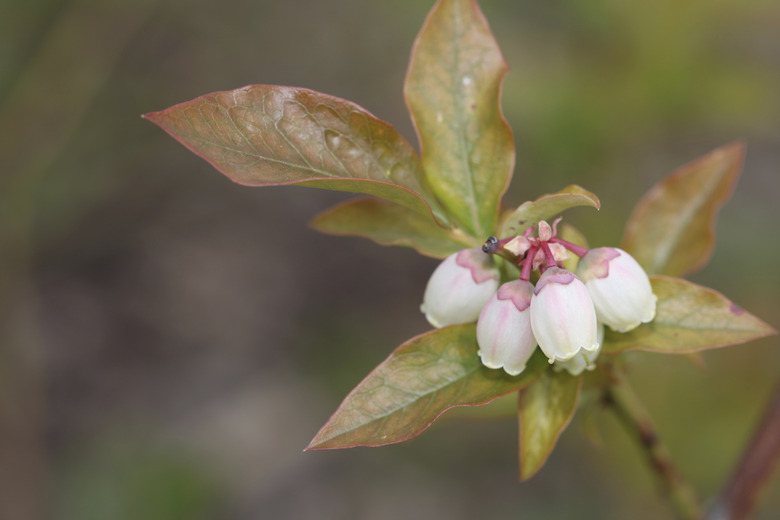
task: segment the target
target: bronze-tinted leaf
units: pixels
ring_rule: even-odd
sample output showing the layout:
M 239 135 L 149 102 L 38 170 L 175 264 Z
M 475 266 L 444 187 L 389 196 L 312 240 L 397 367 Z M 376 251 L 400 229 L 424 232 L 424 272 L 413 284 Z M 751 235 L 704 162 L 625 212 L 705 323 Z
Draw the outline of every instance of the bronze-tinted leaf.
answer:
M 336 206 L 317 216 L 310 224 L 319 231 L 336 235 L 351 235 L 365 237 L 383 245 L 397 245 L 411 247 L 424 255 L 442 259 L 459 250 L 480 245 L 476 243 L 469 243 L 466 236 L 457 237 L 452 230 L 440 227 L 428 216 L 422 215 L 397 204 L 377 198 L 360 198 Z
M 423 187 L 421 164 L 414 149 L 394 128 L 353 103 L 334 97 L 305 89 L 265 85 L 252 85 L 232 91 L 213 93 L 145 116 L 235 182 L 252 186 L 265 186 L 295 184 L 333 190 L 365 193 L 382 197 L 408 207 L 424 215 L 436 214 L 440 221 L 444 221 L 434 196 Z
M 596 195 L 576 185 L 569 185 L 557 193 L 544 195 L 533 201 L 529 201 L 522 204 L 510 214 L 503 219 L 500 235 L 504 237 L 521 234 L 524 230 L 542 220 L 549 220 L 568 209 L 580 206 L 589 206 L 600 210 L 600 201 Z
M 731 194 L 740 172 L 744 156 L 744 144 L 734 143 L 718 149 L 680 168 L 665 178 L 648 191 L 636 207 L 627 223 L 621 247 L 631 254 L 645 269 L 649 274 L 664 274 L 672 276 L 681 276 L 697 270 L 707 263 L 712 253 L 715 242 L 714 226 L 718 211 Z
M 656 316 L 652 322 L 642 325 L 627 333 L 617 333 L 607 328 L 602 353 L 614 353 L 634 349 L 668 353 L 687 353 L 742 343 L 776 333 L 774 329 L 748 312 L 733 303 L 720 293 L 684 280 L 665 276 L 651 276 L 654 295 L 658 297 Z
M 474 238 L 484 239 L 495 230 L 499 202 L 510 181 L 514 165 L 514 144 L 512 134 L 500 110 L 500 90 L 507 68 L 499 48 L 476 2 L 472 0 L 448 0 L 437 2 L 427 19 L 415 43 L 405 84 L 405 95 L 421 145 L 424 170 L 430 186 L 446 208 Z
M 451 407 L 485 404 L 502 395 L 521 389 L 534 381 L 547 366 L 546 358 L 538 351 L 532 357 L 523 373 L 512 378 L 502 370 L 492 370 L 483 366 L 477 354 L 475 325 L 457 325 L 434 330 L 413 338 L 399 347 L 377 367 L 349 394 L 306 449 L 326 449 L 362 446 L 379 446 L 408 440 L 422 432 L 442 413 Z
M 572 376 L 565 372 L 556 372 L 552 370 L 547 370 L 535 381 L 519 393 L 519 456 L 521 481 L 531 477 L 543 466 L 562 432 L 569 423 L 576 409 L 581 383 L 582 376 Z

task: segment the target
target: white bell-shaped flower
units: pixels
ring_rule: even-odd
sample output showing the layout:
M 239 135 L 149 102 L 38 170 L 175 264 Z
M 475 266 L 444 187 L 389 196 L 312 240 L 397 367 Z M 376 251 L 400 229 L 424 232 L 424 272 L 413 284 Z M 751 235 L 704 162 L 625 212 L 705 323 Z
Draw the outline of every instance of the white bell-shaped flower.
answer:
M 518 375 L 523 371 L 537 344 L 532 332 L 530 321 L 530 306 L 534 288 L 530 281 L 516 280 L 501 285 L 482 310 L 477 325 L 477 340 L 480 348 L 478 353 L 484 365 L 494 369 L 503 368 L 509 375 Z
M 566 361 L 556 361 L 553 365 L 554 370 L 559 372 L 565 370 L 573 376 L 577 376 L 586 370 L 593 370 L 595 367 L 595 362 L 602 348 L 604 335 L 604 325 L 600 323 L 597 326 L 597 340 L 599 344 L 598 348 L 594 351 L 590 352 L 584 349 L 580 350 L 574 357 Z
M 627 253 L 617 248 L 603 247 L 590 250 L 580 261 L 577 268 L 577 273 L 586 285 L 594 305 L 598 320 L 618 332 L 628 332 L 643 323 L 651 322 L 655 317 L 657 297 L 653 293 L 648 276 L 636 260 Z
M 500 274 L 491 255 L 486 254 L 479 248 L 462 250 L 447 257 L 434 271 L 426 286 L 421 309 L 432 326 L 439 328 L 449 325 L 471 323 L 476 321 L 484 305 L 499 288 Z
M 541 276 L 536 285 L 530 308 L 530 316 L 533 333 L 540 347 L 551 363 L 558 361 L 567 361 L 573 358 L 583 349 L 587 352 L 595 352 L 599 347 L 596 316 L 592 301 L 584 284 L 579 278 L 569 271 L 558 267 L 550 267 Z

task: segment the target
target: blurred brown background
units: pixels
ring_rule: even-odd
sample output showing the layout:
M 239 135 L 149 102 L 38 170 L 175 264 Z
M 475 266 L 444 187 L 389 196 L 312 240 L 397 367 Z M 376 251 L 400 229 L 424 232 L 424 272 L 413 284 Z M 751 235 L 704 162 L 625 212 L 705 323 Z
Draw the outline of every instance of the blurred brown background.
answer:
M 356 101 L 415 141 L 401 92 L 410 47 L 433 1 L 297 0 L 4 0 L 0 5 L 0 513 L 1 519 L 274 519 L 669 518 L 639 455 L 610 416 L 597 416 L 602 445 L 587 442 L 577 416 L 544 469 L 528 483 L 517 484 L 516 425 L 510 402 L 468 413 L 451 413 L 414 441 L 386 448 L 306 453 L 301 451 L 350 389 L 400 342 L 428 328 L 417 307 L 434 262 L 405 249 L 384 248 L 362 240 L 321 236 L 306 227 L 311 216 L 349 196 L 302 188 L 249 189 L 233 184 L 139 116 L 209 92 L 258 83 L 303 86 Z M 647 188 L 674 168 L 739 137 L 748 143 L 747 163 L 737 191 L 720 216 L 714 260 L 692 280 L 714 287 L 777 328 L 780 324 L 778 221 L 780 217 L 780 4 L 771 0 L 621 2 L 616 0 L 483 1 L 482 6 L 511 67 L 502 102 L 518 145 L 517 171 L 507 202 L 513 205 L 576 182 L 601 196 L 602 211 L 571 210 L 566 219 L 587 233 L 593 245 L 617 244 L 629 210 Z M 719 492 L 780 373 L 777 338 L 704 354 L 704 369 L 683 358 L 634 353 L 631 376 L 681 467 L 704 499 Z M 759 519 L 780 516 L 780 478 L 776 475 L 765 492 Z

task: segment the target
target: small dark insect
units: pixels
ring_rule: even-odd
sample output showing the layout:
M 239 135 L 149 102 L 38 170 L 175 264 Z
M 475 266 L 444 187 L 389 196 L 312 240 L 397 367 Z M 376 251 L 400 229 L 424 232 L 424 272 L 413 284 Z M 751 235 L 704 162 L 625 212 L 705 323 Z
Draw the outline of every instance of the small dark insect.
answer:
M 491 254 L 495 252 L 497 248 L 499 240 L 494 236 L 490 236 L 482 246 L 482 250 L 484 253 Z

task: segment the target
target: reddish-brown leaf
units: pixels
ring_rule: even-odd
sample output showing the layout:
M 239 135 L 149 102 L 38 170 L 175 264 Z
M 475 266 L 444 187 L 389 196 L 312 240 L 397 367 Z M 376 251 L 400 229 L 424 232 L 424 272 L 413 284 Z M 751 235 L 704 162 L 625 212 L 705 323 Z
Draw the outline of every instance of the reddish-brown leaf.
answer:
M 658 298 L 655 320 L 626 333 L 618 333 L 607 329 L 602 353 L 614 353 L 634 349 L 668 353 L 687 353 L 742 343 L 777 333 L 774 329 L 714 290 L 694 284 L 685 280 L 663 276 L 651 276 L 654 295 Z
M 715 243 L 715 222 L 718 211 L 729 197 L 735 185 L 740 172 L 744 156 L 744 144 L 734 143 L 718 149 L 678 169 L 649 190 L 636 207 L 627 224 L 621 247 L 631 254 L 645 269 L 649 274 L 664 274 L 672 276 L 681 276 L 698 270 L 710 259 Z
M 418 435 L 446 410 L 453 407 L 485 404 L 502 395 L 521 389 L 534 381 L 547 366 L 547 360 L 539 351 L 532 357 L 523 373 L 513 377 L 500 370 L 489 369 L 482 365 L 478 356 L 474 325 L 457 325 L 434 330 L 413 338 L 399 347 L 351 392 L 310 443 L 306 450 L 344 448 L 360 446 L 379 446 L 408 440 Z
M 346 100 L 305 89 L 270 85 L 254 85 L 231 91 L 213 93 L 145 116 L 235 182 L 252 186 L 266 186 L 294 184 L 341 191 L 365 193 L 385 198 L 410 208 L 424 215 L 436 214 L 440 221 L 444 220 L 434 196 L 423 187 L 420 161 L 414 149 L 391 125 L 376 118 L 360 107 Z

